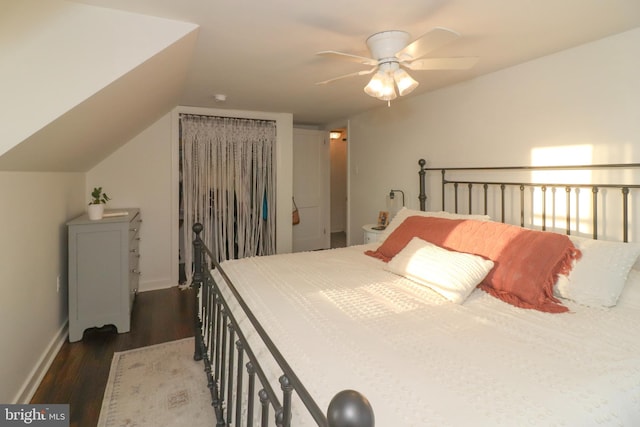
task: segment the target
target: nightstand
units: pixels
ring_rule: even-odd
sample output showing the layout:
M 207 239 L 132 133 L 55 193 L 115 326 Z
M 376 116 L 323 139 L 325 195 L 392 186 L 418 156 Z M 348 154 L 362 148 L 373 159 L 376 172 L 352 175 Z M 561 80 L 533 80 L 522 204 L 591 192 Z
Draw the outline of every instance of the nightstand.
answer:
M 375 224 L 367 224 L 361 227 L 364 231 L 364 244 L 370 243 L 374 243 L 380 241 L 381 235 L 384 230 L 377 230 L 372 227 L 378 226 Z

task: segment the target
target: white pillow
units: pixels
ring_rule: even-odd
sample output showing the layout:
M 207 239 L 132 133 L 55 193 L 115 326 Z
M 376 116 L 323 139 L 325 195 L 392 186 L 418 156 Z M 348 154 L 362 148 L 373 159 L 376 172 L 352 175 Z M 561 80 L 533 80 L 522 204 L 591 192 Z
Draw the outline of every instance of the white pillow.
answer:
M 493 261 L 472 254 L 450 251 L 416 237 L 414 237 L 404 248 L 387 263 L 385 269 L 428 287 L 454 303 L 461 304 L 473 290 L 487 275 L 494 265 Z
M 640 270 L 632 268 L 629 272 L 623 291 L 621 294 L 616 307 L 625 308 L 629 308 L 637 310 L 640 310 Z
M 615 306 L 624 288 L 628 274 L 640 254 L 640 244 L 595 240 L 570 235 L 571 240 L 582 253 L 582 257 L 576 261 L 569 275 L 559 275 L 554 292 L 559 297 L 572 300 L 579 304 L 591 307 L 611 307 Z
M 404 207 L 403 206 L 396 214 L 385 229 L 380 235 L 379 241 L 382 241 L 388 237 L 390 233 L 394 231 L 405 219 L 411 216 L 436 217 L 451 219 L 469 219 L 476 220 L 489 221 L 492 219 L 487 215 L 472 215 L 458 214 L 441 211 L 439 212 L 414 210 Z

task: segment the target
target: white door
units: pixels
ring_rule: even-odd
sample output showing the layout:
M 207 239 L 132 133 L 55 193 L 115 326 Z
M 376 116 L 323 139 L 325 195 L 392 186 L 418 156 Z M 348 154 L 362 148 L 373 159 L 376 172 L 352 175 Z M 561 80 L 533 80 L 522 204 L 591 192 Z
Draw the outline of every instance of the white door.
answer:
M 330 248 L 330 150 L 328 132 L 323 131 L 300 129 L 293 129 L 293 196 L 300 215 L 300 223 L 293 226 L 293 252 Z

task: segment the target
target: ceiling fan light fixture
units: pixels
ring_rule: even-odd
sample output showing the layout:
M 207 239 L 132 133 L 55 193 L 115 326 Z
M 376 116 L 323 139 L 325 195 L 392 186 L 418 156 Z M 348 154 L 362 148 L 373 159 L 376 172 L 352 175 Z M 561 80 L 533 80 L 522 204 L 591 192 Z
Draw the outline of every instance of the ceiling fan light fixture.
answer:
M 382 89 L 379 96 L 377 98 L 384 101 L 389 101 L 394 100 L 397 96 L 395 89 L 393 77 L 390 73 L 385 73 L 383 78 L 383 82 Z
M 376 72 L 364 89 L 365 93 L 375 98 L 385 101 L 389 101 L 395 99 L 397 96 L 394 84 L 394 80 L 391 73 L 381 69 Z
M 398 88 L 399 94 L 401 96 L 407 95 L 413 91 L 419 84 L 416 80 L 411 77 L 403 68 L 399 68 L 394 72 L 393 77 Z
M 370 80 L 368 84 L 365 86 L 364 91 L 370 96 L 377 98 L 382 95 L 383 91 L 383 87 L 385 83 L 384 80 L 384 73 L 377 71 L 374 75 Z
M 368 75 L 375 73 L 363 90 L 369 95 L 380 100 L 389 101 L 397 97 L 396 86 L 400 96 L 408 95 L 420 84 L 401 67 L 411 70 L 465 70 L 471 68 L 479 58 L 469 57 L 437 58 L 425 58 L 429 53 L 459 38 L 461 34 L 446 28 L 436 27 L 409 43 L 410 36 L 407 32 L 395 30 L 378 32 L 372 35 L 365 41 L 370 53 L 370 57 L 361 56 L 337 51 L 323 51 L 317 53 L 324 56 L 339 58 L 366 65 L 373 68 L 344 75 L 320 82 L 315 84 L 324 84 L 348 77 Z

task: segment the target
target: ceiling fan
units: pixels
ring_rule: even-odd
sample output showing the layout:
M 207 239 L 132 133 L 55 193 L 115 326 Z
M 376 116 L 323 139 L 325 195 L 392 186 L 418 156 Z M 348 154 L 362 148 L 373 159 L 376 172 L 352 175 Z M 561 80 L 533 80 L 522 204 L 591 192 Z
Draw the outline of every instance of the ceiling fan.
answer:
M 364 89 L 367 94 L 384 101 L 391 101 L 397 97 L 395 89 L 396 84 L 400 96 L 406 95 L 415 89 L 419 83 L 410 76 L 404 68 L 411 70 L 464 70 L 473 67 L 479 58 L 474 57 L 424 58 L 430 52 L 459 38 L 460 34 L 452 30 L 440 27 L 436 27 L 409 44 L 410 35 L 406 32 L 394 30 L 380 32 L 372 35 L 365 41 L 372 57 L 365 57 L 337 51 L 323 51 L 316 54 L 326 57 L 347 60 L 370 66 L 373 68 L 340 76 L 316 83 L 318 85 L 330 83 L 339 79 L 375 73 Z

